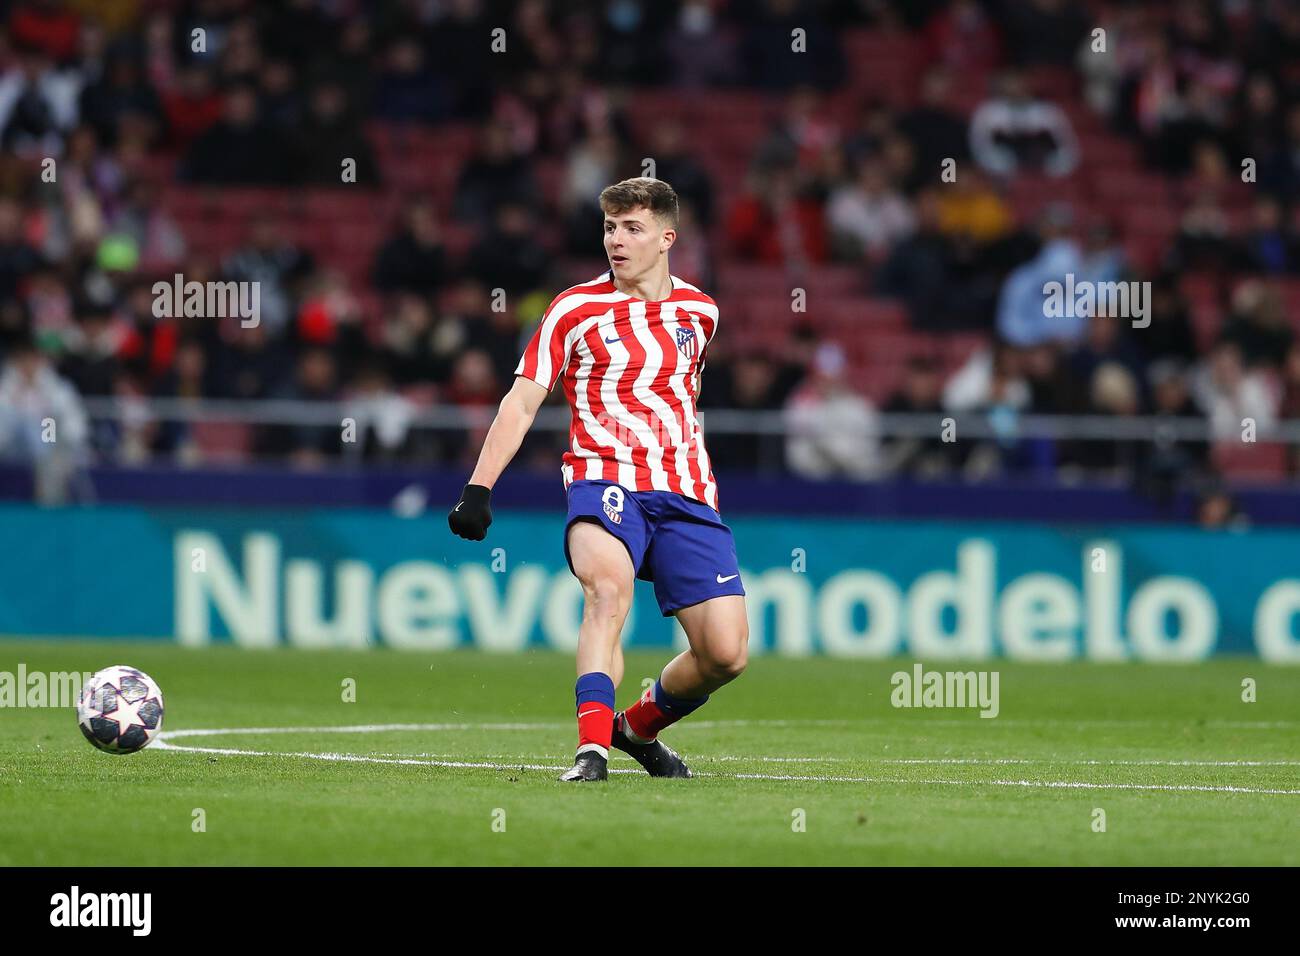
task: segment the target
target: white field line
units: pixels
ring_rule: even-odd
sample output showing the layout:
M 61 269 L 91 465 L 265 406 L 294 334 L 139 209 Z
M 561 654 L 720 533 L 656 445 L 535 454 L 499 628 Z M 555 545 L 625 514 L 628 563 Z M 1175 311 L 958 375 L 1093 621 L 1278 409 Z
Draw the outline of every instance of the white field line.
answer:
M 159 734 L 158 740 L 188 737 L 221 736 L 236 734 L 246 735 L 298 734 L 351 733 L 373 733 L 407 731 L 482 730 L 545 730 L 572 727 L 573 721 L 541 723 L 404 723 L 311 727 L 261 727 L 239 728 L 187 729 L 164 731 Z
M 171 743 L 169 738 L 264 733 L 301 733 L 324 732 L 364 733 L 400 730 L 485 728 L 492 727 L 526 729 L 536 729 L 538 724 L 499 725 L 409 724 L 387 724 L 324 728 L 241 728 L 164 731 L 154 743 L 155 748 L 173 752 L 188 752 L 231 756 L 290 757 L 336 762 L 426 766 L 457 769 L 466 769 L 564 771 L 566 766 L 515 763 L 505 764 L 482 761 L 424 759 L 411 757 L 386 757 L 327 752 L 281 752 L 228 748 L 188 746 Z M 1031 788 L 1241 793 L 1285 795 L 1300 795 L 1300 789 L 1282 789 L 1190 784 L 1103 784 L 1073 781 L 996 780 L 984 781 L 874 777 L 739 773 L 735 774 L 701 773 L 695 776 L 768 781 L 867 783 L 909 785 L 1026 787 Z M 609 772 L 638 774 L 639 770 L 615 768 Z
M 997 726 L 1136 726 L 1144 727 L 1168 725 L 1184 727 L 1184 722 L 1170 719 L 1100 719 L 1083 718 L 1071 719 L 1058 718 L 1046 719 L 1030 718 L 1022 719 L 998 717 L 993 719 L 981 719 L 973 711 L 969 718 L 923 718 L 916 721 L 917 726 L 977 726 L 993 729 Z M 854 726 L 869 723 L 887 722 L 896 725 L 901 716 L 883 716 L 875 715 L 851 719 L 765 719 L 751 720 L 741 719 L 712 721 L 706 720 L 683 722 L 680 727 L 770 726 L 774 727 L 823 726 Z M 1229 729 L 1281 729 L 1299 726 L 1300 721 L 1247 721 L 1209 720 L 1198 726 Z M 913 713 L 915 709 L 908 709 L 908 713 Z
M 1073 766 L 1141 766 L 1164 767 L 1194 766 L 1217 767 L 1251 767 L 1300 766 L 1300 761 L 1274 760 L 1096 760 L 1064 758 L 893 758 L 867 756 L 855 757 L 827 757 L 751 755 L 696 755 L 691 759 L 702 763 L 723 762 L 760 762 L 802 764 L 847 763 L 866 763 L 896 765 L 1039 765 L 1043 764 Z M 367 756 L 386 757 L 409 757 L 455 759 L 460 754 L 431 752 L 372 752 Z M 533 754 L 504 753 L 480 753 L 479 757 L 488 760 L 532 759 Z
M 220 729 L 183 729 L 163 732 L 159 737 L 170 738 L 225 735 L 234 733 L 260 735 L 294 733 L 370 733 L 394 731 L 447 731 L 451 730 L 520 731 L 564 729 L 573 727 L 572 721 L 552 721 L 548 722 L 478 722 L 402 723 L 312 727 L 275 727 Z M 683 722 L 674 728 L 676 733 L 682 730 L 751 727 L 853 726 L 869 722 L 896 719 L 873 717 L 851 720 L 844 719 L 760 720 L 700 720 Z M 994 722 L 1000 725 L 1123 725 L 1148 726 L 1162 721 L 1068 720 L 1036 720 L 1018 721 L 999 718 Z M 1236 729 L 1272 729 L 1294 726 L 1294 721 L 1255 722 L 1211 721 L 1203 725 Z M 988 722 L 951 719 L 930 719 L 920 722 L 927 726 L 988 726 Z

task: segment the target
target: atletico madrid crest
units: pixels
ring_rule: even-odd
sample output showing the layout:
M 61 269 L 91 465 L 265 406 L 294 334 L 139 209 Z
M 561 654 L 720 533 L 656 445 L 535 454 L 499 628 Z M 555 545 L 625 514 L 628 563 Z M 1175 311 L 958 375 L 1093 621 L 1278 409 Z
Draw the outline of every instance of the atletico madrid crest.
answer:
M 688 328 L 678 328 L 676 331 L 676 338 L 677 346 L 684 356 L 689 359 L 695 357 L 697 346 L 697 337 L 694 329 Z

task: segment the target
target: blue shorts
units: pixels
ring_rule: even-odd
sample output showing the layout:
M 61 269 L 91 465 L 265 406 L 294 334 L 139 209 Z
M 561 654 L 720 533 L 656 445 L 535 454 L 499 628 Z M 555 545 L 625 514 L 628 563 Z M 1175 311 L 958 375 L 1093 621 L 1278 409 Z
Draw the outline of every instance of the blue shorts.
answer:
M 568 488 L 568 516 L 565 527 L 564 550 L 571 572 L 573 568 L 568 546 L 568 530 L 576 520 L 594 520 L 621 541 L 627 549 L 639 579 L 653 582 L 660 611 L 666 617 L 683 608 L 723 595 L 744 595 L 733 536 L 714 508 L 670 491 L 632 492 L 613 482 L 586 479 L 573 481 Z

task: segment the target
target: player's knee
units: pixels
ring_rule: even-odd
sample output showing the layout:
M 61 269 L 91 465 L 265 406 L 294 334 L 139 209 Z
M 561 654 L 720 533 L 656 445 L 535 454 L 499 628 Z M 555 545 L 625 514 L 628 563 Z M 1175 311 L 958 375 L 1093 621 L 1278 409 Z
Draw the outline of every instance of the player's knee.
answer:
M 630 595 L 630 586 L 616 576 L 601 571 L 580 577 L 586 608 L 592 613 L 602 616 L 614 615 L 626 609 Z
M 705 663 L 711 677 L 716 680 L 728 682 L 740 676 L 748 665 L 747 634 L 737 634 L 737 636 L 712 652 Z

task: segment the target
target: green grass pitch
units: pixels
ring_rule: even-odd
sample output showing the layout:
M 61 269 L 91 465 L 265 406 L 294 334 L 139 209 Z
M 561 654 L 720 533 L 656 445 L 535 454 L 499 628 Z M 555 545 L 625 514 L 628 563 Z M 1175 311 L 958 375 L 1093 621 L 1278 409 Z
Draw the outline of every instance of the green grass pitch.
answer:
M 1300 669 L 1268 667 L 1253 659 L 1223 659 L 1187 666 L 982 663 L 1000 673 L 1000 715 L 985 720 L 974 710 L 893 708 L 889 677 L 911 661 L 790 660 L 757 655 L 742 678 L 665 736 L 699 775 L 691 780 L 652 780 L 619 754 L 608 784 L 568 786 L 553 779 L 570 762 L 574 740 L 571 657 L 546 651 L 526 654 L 201 650 L 155 644 L 0 640 L 0 670 L 90 671 L 125 663 L 150 672 L 167 695 L 166 731 L 222 730 L 230 733 L 175 736 L 163 742 L 204 751 L 150 749 L 128 757 L 100 754 L 81 738 L 71 709 L 0 709 L 0 865 L 122 865 L 757 864 L 1300 865 Z M 618 705 L 630 703 L 667 654 L 630 653 Z M 1256 680 L 1258 702 L 1242 702 L 1242 680 Z M 427 726 L 344 732 L 309 728 Z M 343 682 L 355 680 L 356 702 L 343 702 Z M 957 670 L 968 666 L 927 660 L 928 669 Z M 193 831 L 196 809 L 203 810 L 206 832 Z

